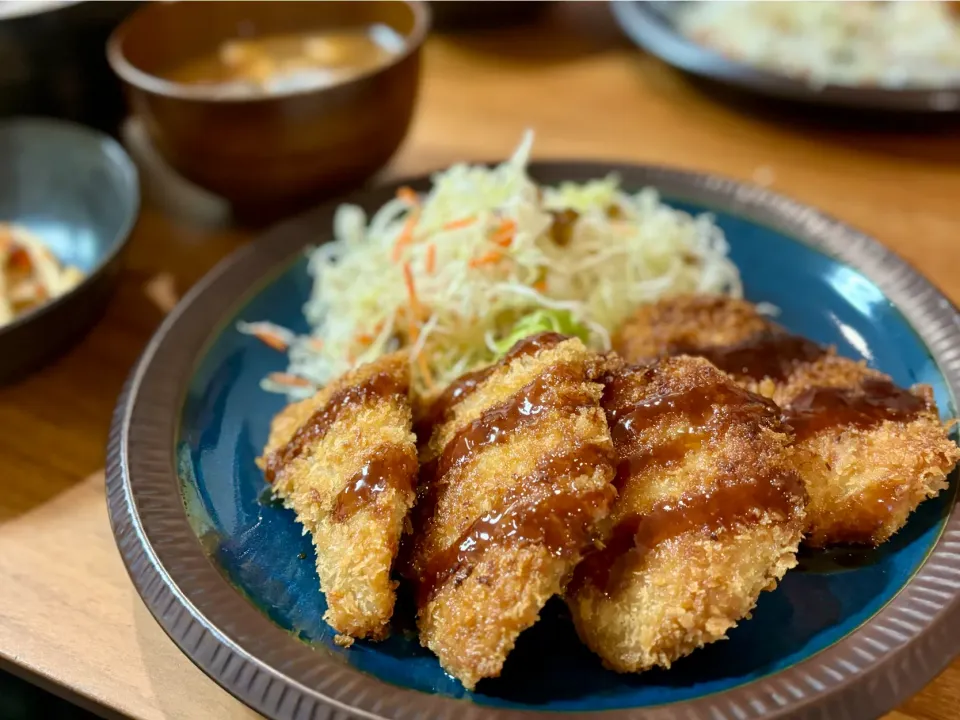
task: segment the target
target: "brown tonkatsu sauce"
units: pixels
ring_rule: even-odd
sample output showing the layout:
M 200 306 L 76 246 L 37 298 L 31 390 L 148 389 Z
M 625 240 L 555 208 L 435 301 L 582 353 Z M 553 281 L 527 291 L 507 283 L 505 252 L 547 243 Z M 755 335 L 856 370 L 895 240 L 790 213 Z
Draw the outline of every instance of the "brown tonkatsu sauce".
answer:
M 555 557 L 571 557 L 583 551 L 590 541 L 590 530 L 595 520 L 614 500 L 615 492 L 611 486 L 582 495 L 557 491 L 557 481 L 591 473 L 610 460 L 609 450 L 595 445 L 578 445 L 565 454 L 547 457 L 528 475 L 522 478 L 498 505 L 473 522 L 450 546 L 417 564 L 411 574 L 416 581 L 418 606 L 422 607 L 430 601 L 441 587 L 453 578 L 462 582 L 489 548 L 510 545 L 538 544 Z
M 647 552 L 668 540 L 690 532 L 716 533 L 735 525 L 757 521 L 766 513 L 788 518 L 796 511 L 803 496 L 802 480 L 794 471 L 786 471 L 778 475 L 754 477 L 727 477 L 704 493 L 690 493 L 661 501 L 645 514 L 629 514 L 617 524 L 603 549 L 591 554 L 577 568 L 570 588 L 576 590 L 588 582 L 606 594 L 615 593 L 624 572 Z
M 533 355 L 543 349 L 554 347 L 570 337 L 554 332 L 543 332 L 528 337 L 518 342 L 497 362 L 487 367 L 466 374 L 451 383 L 437 399 L 432 403 L 426 416 L 420 424 L 418 435 L 428 432 L 435 424 L 447 420 L 449 412 L 452 408 L 474 392 L 500 367 L 504 367 L 517 358 Z
M 423 418 L 419 421 L 416 429 L 418 437 L 424 442 L 429 441 L 429 434 L 436 425 L 446 420 L 451 409 L 460 402 L 478 389 L 490 376 L 499 365 L 495 364 L 463 375 L 451 383 L 437 399 L 433 401 Z
M 751 422 L 772 427 L 776 424 L 779 411 L 771 401 L 729 383 L 693 387 L 680 392 L 667 392 L 650 395 L 639 401 L 629 401 L 631 391 L 628 384 L 638 382 L 629 371 L 608 382 L 602 403 L 606 412 L 611 433 L 618 455 L 616 487 L 621 490 L 629 479 L 652 466 L 663 466 L 683 460 L 689 452 L 697 449 L 710 438 L 722 434 L 733 422 Z M 689 432 L 675 434 L 673 438 L 653 444 L 643 438 L 643 431 L 653 425 L 660 417 L 670 413 L 681 414 L 690 425 Z M 650 381 L 658 371 L 655 367 L 644 371 L 645 377 Z
M 333 512 L 333 519 L 337 522 L 344 522 L 352 517 L 363 508 L 372 506 L 380 494 L 391 488 L 406 492 L 411 491 L 417 468 L 416 458 L 399 445 L 386 445 L 377 448 L 336 497 Z
M 309 445 L 322 439 L 336 420 L 347 408 L 363 404 L 369 400 L 385 398 L 394 395 L 406 394 L 407 388 L 399 383 L 393 374 L 383 372 L 373 374 L 357 384 L 347 386 L 334 393 L 324 406 L 316 411 L 312 415 L 297 431 L 287 444 L 270 455 L 266 462 L 265 475 L 268 482 L 274 483 L 277 476 L 287 464 L 300 456 Z
M 579 218 L 579 213 L 571 209 L 566 209 L 559 211 L 551 211 L 550 214 L 553 218 L 553 222 L 550 231 L 550 239 L 559 247 L 565 247 L 571 242 L 573 230 Z
M 806 390 L 789 403 L 785 411 L 785 419 L 794 430 L 798 442 L 822 430 L 837 427 L 867 429 L 879 425 L 886 420 L 909 421 L 928 408 L 926 400 L 896 386 L 887 379 L 868 378 L 864 380 L 855 388 L 837 388 L 819 387 Z
M 602 404 L 612 428 L 611 433 L 615 443 L 625 440 L 636 430 L 646 428 L 662 416 L 671 413 L 681 414 L 693 424 L 704 423 L 709 417 L 721 415 L 729 419 L 745 414 L 753 416 L 774 418 L 778 410 L 773 402 L 727 381 L 722 381 L 715 384 L 694 386 L 680 392 L 670 391 L 650 394 L 637 401 L 629 400 L 629 385 L 637 382 L 628 372 L 609 381 L 603 396 Z M 658 368 L 649 368 L 643 372 L 646 379 L 652 380 L 658 372 Z
M 474 392 L 496 370 L 509 364 L 517 358 L 534 355 L 540 351 L 554 347 L 570 338 L 556 332 L 542 332 L 518 341 L 501 359 L 491 366 L 469 373 L 454 381 L 433 404 L 416 432 L 422 441 L 426 440 L 434 425 L 448 421 L 452 408 Z M 420 469 L 420 481 L 417 489 L 418 497 L 410 518 L 414 529 L 413 538 L 405 539 L 401 552 L 405 559 L 399 564 L 402 574 L 412 577 L 415 573 L 408 567 L 411 558 L 416 552 L 417 538 L 421 537 L 429 519 L 433 516 L 444 489 L 443 477 L 447 471 L 438 472 L 444 463 L 444 452 L 450 451 L 447 462 L 464 462 L 465 458 L 458 461 L 454 459 L 451 447 L 458 439 L 459 434 L 449 441 L 440 456 L 422 465 Z M 495 416 L 502 413 L 529 389 L 529 385 L 505 403 L 490 410 L 494 415 L 478 418 L 460 432 L 478 434 L 480 425 L 486 422 L 492 424 Z M 497 426 L 489 431 L 494 434 L 493 443 L 506 439 L 506 427 Z M 533 409 L 525 405 L 519 407 L 517 412 Z M 528 414 L 524 419 L 531 421 L 536 417 Z M 476 446 L 469 451 L 476 452 Z
M 552 348 L 569 339 L 571 337 L 555 332 L 549 331 L 545 331 L 527 337 L 517 342 L 503 357 L 498 363 L 504 366 L 507 365 L 514 360 L 518 358 L 533 355 L 542 350 Z
M 592 404 L 592 397 L 578 388 L 575 392 L 565 392 L 567 383 L 578 383 L 583 379 L 582 372 L 566 366 L 556 366 L 546 370 L 503 403 L 487 409 L 479 416 L 459 430 L 446 444 L 441 454 L 425 468 L 425 478 L 438 480 L 455 468 L 465 464 L 483 449 L 502 443 L 518 429 L 536 423 L 541 415 L 556 407 L 572 410 Z
M 608 382 L 603 400 L 618 458 L 616 485 L 619 490 L 633 477 L 650 467 L 679 461 L 713 437 L 721 437 L 734 422 L 777 428 L 780 412 L 773 402 L 728 382 L 697 386 L 678 391 L 654 392 L 636 400 L 630 399 L 648 383 L 655 382 L 659 367 L 644 370 L 634 368 L 623 371 Z M 793 473 L 754 475 L 745 467 L 742 474 L 731 471 L 713 487 L 701 493 L 691 493 L 659 502 L 649 511 L 641 515 L 629 515 L 617 524 L 604 548 L 591 554 L 576 569 L 572 590 L 589 581 L 605 593 L 615 592 L 619 578 L 630 559 L 663 542 L 684 533 L 700 530 L 713 533 L 737 524 L 759 519 L 764 512 L 790 517 L 803 496 L 802 481 Z M 644 432 L 668 414 L 680 414 L 689 425 L 689 430 L 664 441 L 654 432 L 654 444 L 644 438 Z
M 699 448 L 704 438 L 703 433 L 682 434 L 671 441 L 657 445 L 638 444 L 632 452 L 617 462 L 614 484 L 618 490 L 622 490 L 630 478 L 652 467 L 664 467 L 683 461 L 689 452 Z
M 794 430 L 799 441 L 825 429 L 839 427 L 853 427 L 864 429 L 877 426 L 886 420 L 909 420 L 928 407 L 926 401 L 884 379 L 871 378 L 862 381 L 857 388 L 815 387 L 804 391 L 785 408 L 784 417 Z M 733 375 L 758 380 L 766 378 L 781 381 L 788 379 L 799 365 L 814 362 L 828 353 L 826 349 L 807 339 L 774 330 L 756 335 L 741 343 L 727 346 L 699 348 L 674 345 L 670 353 L 698 355 L 708 360 L 721 370 Z
M 778 381 L 786 380 L 798 365 L 813 362 L 826 354 L 826 349 L 803 337 L 775 331 L 756 334 L 742 342 L 726 346 L 702 347 L 677 345 L 671 348 L 670 355 L 685 354 L 700 356 L 708 360 L 721 370 L 733 375 L 758 380 L 768 378 Z

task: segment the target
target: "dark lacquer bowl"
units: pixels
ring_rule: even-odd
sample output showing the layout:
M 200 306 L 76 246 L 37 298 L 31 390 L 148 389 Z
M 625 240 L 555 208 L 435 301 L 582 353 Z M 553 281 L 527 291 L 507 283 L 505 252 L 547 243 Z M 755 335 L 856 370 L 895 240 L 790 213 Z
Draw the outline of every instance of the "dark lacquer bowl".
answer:
M 362 183 L 389 160 L 407 133 L 418 91 L 421 46 L 429 28 L 429 10 L 424 2 L 288 2 L 148 3 L 119 27 L 108 43 L 108 60 L 127 86 L 133 111 L 142 118 L 149 137 L 166 161 L 187 179 L 229 200 L 240 215 L 269 217 L 279 215 L 332 194 L 338 194 Z M 226 96 L 214 85 L 186 85 L 163 79 L 172 69 L 210 53 L 242 33 L 245 38 L 370 25 L 377 23 L 388 25 L 404 38 L 404 49 L 387 64 L 339 84 L 244 97 Z
M 19 119 L 0 122 L 0 221 L 21 224 L 43 239 L 59 260 L 82 270 L 87 276 L 76 288 L 0 327 L 0 382 L 8 381 L 40 367 L 79 339 L 101 315 L 119 276 L 123 250 L 139 210 L 138 174 L 131 160 L 117 142 L 99 132 L 63 121 L 40 119 Z
M 774 592 L 763 593 L 752 617 L 731 631 L 728 638 L 678 660 L 671 669 L 624 676 L 607 669 L 577 638 L 563 602 L 546 605 L 539 622 L 521 635 L 499 678 L 483 680 L 472 693 L 448 676 L 411 630 L 414 609 L 398 604 L 392 636 L 382 643 L 359 641 L 347 650 L 335 644 L 335 631 L 322 620 L 326 606 L 316 574 L 314 547 L 290 511 L 264 500 L 265 478 L 254 462 L 283 399 L 259 388 L 262 376 L 286 368 L 285 356 L 237 330 L 237 320 L 271 320 L 305 333 L 304 305 L 312 289 L 303 247 L 330 238 L 334 209 L 329 205 L 287 223 L 236 253 L 198 284 L 146 349 L 116 410 L 107 468 L 109 507 L 118 544 L 137 589 L 161 625 L 196 664 L 236 696 L 270 718 L 351 717 L 432 720 L 546 720 L 560 717 L 596 720 L 797 720 L 877 718 L 929 682 L 960 649 L 960 509 L 955 508 L 956 474 L 948 491 L 922 505 L 896 537 L 876 550 L 805 551 Z M 944 417 L 955 417 L 960 383 L 960 316 L 948 300 L 899 258 L 865 235 L 783 196 L 714 176 L 624 163 L 554 163 L 532 163 L 530 176 L 548 185 L 618 175 L 629 192 L 653 185 L 668 203 L 691 213 L 712 212 L 727 238 L 748 299 L 775 303 L 782 325 L 887 372 L 900 384 L 930 383 Z M 350 197 L 370 214 L 395 195 L 396 185 Z M 405 181 L 418 192 L 429 188 L 429 177 Z
M 125 111 L 121 85 L 107 63 L 104 46 L 111 32 L 140 3 L 121 1 L 105 2 L 0 2 L 0 116 L 50 116 L 76 121 L 112 133 L 116 132 Z

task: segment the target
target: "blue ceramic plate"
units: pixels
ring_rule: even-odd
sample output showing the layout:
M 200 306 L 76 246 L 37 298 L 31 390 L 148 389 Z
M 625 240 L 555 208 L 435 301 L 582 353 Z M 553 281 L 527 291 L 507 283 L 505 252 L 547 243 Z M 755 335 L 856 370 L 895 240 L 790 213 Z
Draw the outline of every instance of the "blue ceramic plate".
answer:
M 671 670 L 624 676 L 609 671 L 578 641 L 562 602 L 548 603 L 538 624 L 523 634 L 500 679 L 484 680 L 472 694 L 443 673 L 435 657 L 417 644 L 410 608 L 398 607 L 394 633 L 388 641 L 339 649 L 322 617 L 326 608 L 315 572 L 314 550 L 289 511 L 263 501 L 266 484 L 253 461 L 283 400 L 259 390 L 260 377 L 285 367 L 285 357 L 234 330 L 237 319 L 268 319 L 306 331 L 301 309 L 311 288 L 301 247 L 329 233 L 333 208 L 327 207 L 284 225 L 223 263 L 184 300 L 150 344 L 118 406 L 111 440 L 108 491 L 117 540 L 138 589 L 162 625 L 201 668 L 254 708 L 272 717 L 327 717 L 333 711 L 364 717 L 523 717 L 558 711 L 609 717 L 701 718 L 876 716 L 923 686 L 960 648 L 960 631 L 943 619 L 957 605 L 960 588 L 960 517 L 953 511 L 956 486 L 924 505 L 894 539 L 876 551 L 803 552 L 800 568 L 789 573 L 774 593 L 764 593 L 752 618 L 731 632 L 728 641 L 711 645 L 676 663 Z M 713 212 L 729 240 L 750 300 L 776 303 L 784 326 L 889 373 L 899 384 L 930 383 L 944 416 L 953 416 L 960 375 L 960 318 L 947 300 L 901 261 L 873 241 L 805 207 L 762 190 L 711 177 L 652 168 L 567 163 L 534 165 L 531 175 L 547 184 L 619 172 L 628 188 L 656 185 L 670 203 L 691 212 Z M 388 187 L 353 199 L 369 208 L 380 206 L 395 190 Z

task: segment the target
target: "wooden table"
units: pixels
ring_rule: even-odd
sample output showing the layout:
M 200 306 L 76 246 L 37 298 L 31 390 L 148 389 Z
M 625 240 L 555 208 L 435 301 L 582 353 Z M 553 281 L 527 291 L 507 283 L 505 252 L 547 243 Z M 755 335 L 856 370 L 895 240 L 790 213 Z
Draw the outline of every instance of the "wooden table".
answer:
M 421 103 L 412 132 L 388 173 L 415 173 L 459 160 L 500 157 L 511 150 L 526 126 L 537 129 L 536 156 L 599 158 L 673 164 L 761 182 L 816 206 L 878 237 L 922 270 L 955 301 L 960 301 L 960 244 L 955 207 L 960 193 L 960 133 L 910 136 L 818 129 L 751 116 L 705 97 L 677 75 L 627 45 L 613 25 L 606 6 L 561 5 L 539 28 L 459 38 L 435 37 L 427 45 Z M 144 166 L 145 204 L 131 244 L 124 281 L 105 318 L 83 343 L 56 363 L 12 387 L 0 389 L 0 445 L 5 491 L 0 498 L 0 658 L 6 667 L 101 713 L 146 718 L 235 718 L 253 715 L 192 665 L 158 627 L 131 586 L 114 545 L 105 510 L 101 469 L 111 409 L 125 376 L 164 313 L 144 286 L 171 280 L 181 294 L 223 256 L 251 238 L 251 234 L 224 224 L 220 206 L 173 182 L 141 146 L 138 155 Z M 898 719 L 953 720 L 960 705 L 960 662 L 955 662 L 923 692 L 888 717 Z

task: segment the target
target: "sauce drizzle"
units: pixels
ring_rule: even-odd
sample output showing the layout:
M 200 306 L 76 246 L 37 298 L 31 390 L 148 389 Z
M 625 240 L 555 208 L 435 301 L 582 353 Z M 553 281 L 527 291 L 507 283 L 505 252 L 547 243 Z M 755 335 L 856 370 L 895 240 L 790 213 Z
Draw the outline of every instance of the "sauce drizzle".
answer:
M 414 565 L 410 574 L 417 583 L 417 604 L 422 609 L 449 580 L 461 581 L 467 577 L 485 552 L 492 546 L 523 544 L 540 544 L 554 557 L 569 557 L 579 553 L 589 544 L 591 528 L 596 519 L 614 500 L 615 492 L 611 486 L 582 495 L 558 488 L 557 481 L 564 478 L 574 478 L 595 471 L 598 466 L 610 463 L 610 451 L 597 445 L 578 445 L 566 453 L 547 457 L 528 475 L 519 480 L 499 504 L 472 523 L 449 547 Z
M 399 382 L 393 374 L 388 372 L 379 372 L 371 375 L 359 383 L 347 386 L 334 393 L 324 406 L 316 411 L 296 432 L 290 441 L 283 447 L 275 451 L 267 458 L 265 472 L 266 479 L 271 484 L 275 483 L 276 478 L 286 465 L 301 455 L 309 445 L 322 439 L 336 420 L 347 408 L 363 404 L 369 400 L 383 398 L 393 395 L 406 394 L 407 388 Z
M 620 490 L 633 477 L 652 465 L 665 465 L 679 461 L 712 437 L 720 436 L 735 422 L 777 428 L 781 412 L 773 402 L 727 381 L 675 390 L 644 387 L 644 383 L 652 383 L 660 371 L 659 367 L 626 369 L 609 380 L 602 400 L 619 460 L 615 485 Z M 723 476 L 709 489 L 659 501 L 646 513 L 628 515 L 616 525 L 604 547 L 588 555 L 575 571 L 571 587 L 574 592 L 588 582 L 607 594 L 614 593 L 633 558 L 674 537 L 697 530 L 714 533 L 733 525 L 758 519 L 766 512 L 791 517 L 804 494 L 801 478 L 791 471 L 759 474 L 737 468 L 723 468 Z M 690 427 L 664 441 L 660 432 L 654 433 L 652 442 L 644 437 L 644 431 L 668 414 L 680 414 Z
M 345 522 L 362 509 L 375 503 L 378 497 L 389 488 L 408 492 L 412 491 L 417 469 L 417 461 L 412 451 L 408 452 L 401 446 L 392 444 L 378 447 L 336 497 L 333 512 L 333 521 L 338 522 Z
M 665 466 L 683 460 L 687 453 L 697 449 L 712 436 L 722 433 L 734 422 L 753 422 L 761 426 L 775 426 L 779 412 L 778 408 L 767 399 L 727 382 L 704 386 L 696 386 L 680 392 L 669 391 L 651 394 L 638 401 L 624 401 L 623 396 L 629 397 L 628 384 L 632 378 L 630 371 L 609 383 L 602 402 L 607 414 L 611 435 L 619 457 L 615 486 L 621 490 L 631 477 L 653 466 Z M 690 424 L 689 430 L 664 441 L 658 435 L 653 443 L 643 440 L 642 433 L 659 418 L 670 413 L 680 413 Z M 652 368 L 644 371 L 647 380 L 652 378 L 658 370 Z
M 589 555 L 576 569 L 570 589 L 575 591 L 588 582 L 609 596 L 616 591 L 627 569 L 659 544 L 687 533 L 696 531 L 715 533 L 734 525 L 759 520 L 765 512 L 787 518 L 795 514 L 803 494 L 802 479 L 792 470 L 777 475 L 743 478 L 731 475 L 720 480 L 717 485 L 702 493 L 688 493 L 658 502 L 648 513 L 628 515 L 616 525 L 609 540 L 603 549 Z
M 813 362 L 828 353 L 824 348 L 805 338 L 781 332 L 771 331 L 757 334 L 742 342 L 726 346 L 702 347 L 678 345 L 671 348 L 671 354 L 686 354 L 704 357 L 722 371 L 738 376 L 761 381 L 766 377 L 779 381 L 786 380 L 798 365 Z
M 572 238 L 574 228 L 579 218 L 579 213 L 572 209 L 568 208 L 560 211 L 551 211 L 550 214 L 553 218 L 553 222 L 550 231 L 550 239 L 559 247 L 566 247 L 570 242 Z
M 426 479 L 439 480 L 452 470 L 465 464 L 482 449 L 500 444 L 518 429 L 536 423 L 540 416 L 554 408 L 564 407 L 572 410 L 593 404 L 590 396 L 582 392 L 564 393 L 562 383 L 569 382 L 574 383 L 582 379 L 581 374 L 566 366 L 556 366 L 546 370 L 504 402 L 488 409 L 461 429 L 448 441 L 439 457 L 426 465 L 425 474 Z
M 877 426 L 887 420 L 909 421 L 928 408 L 927 401 L 885 379 L 867 378 L 856 388 L 837 388 L 819 387 L 806 390 L 794 399 L 786 408 L 785 419 L 793 427 L 798 442 L 824 429 L 838 427 L 850 427 L 865 429 Z
M 424 419 L 419 425 L 417 435 L 426 439 L 424 435 L 436 424 L 446 421 L 452 408 L 474 392 L 499 368 L 508 365 L 515 359 L 535 354 L 541 350 L 554 347 L 570 337 L 554 332 L 542 332 L 520 340 L 497 362 L 487 367 L 463 375 L 451 383 L 432 404 Z

